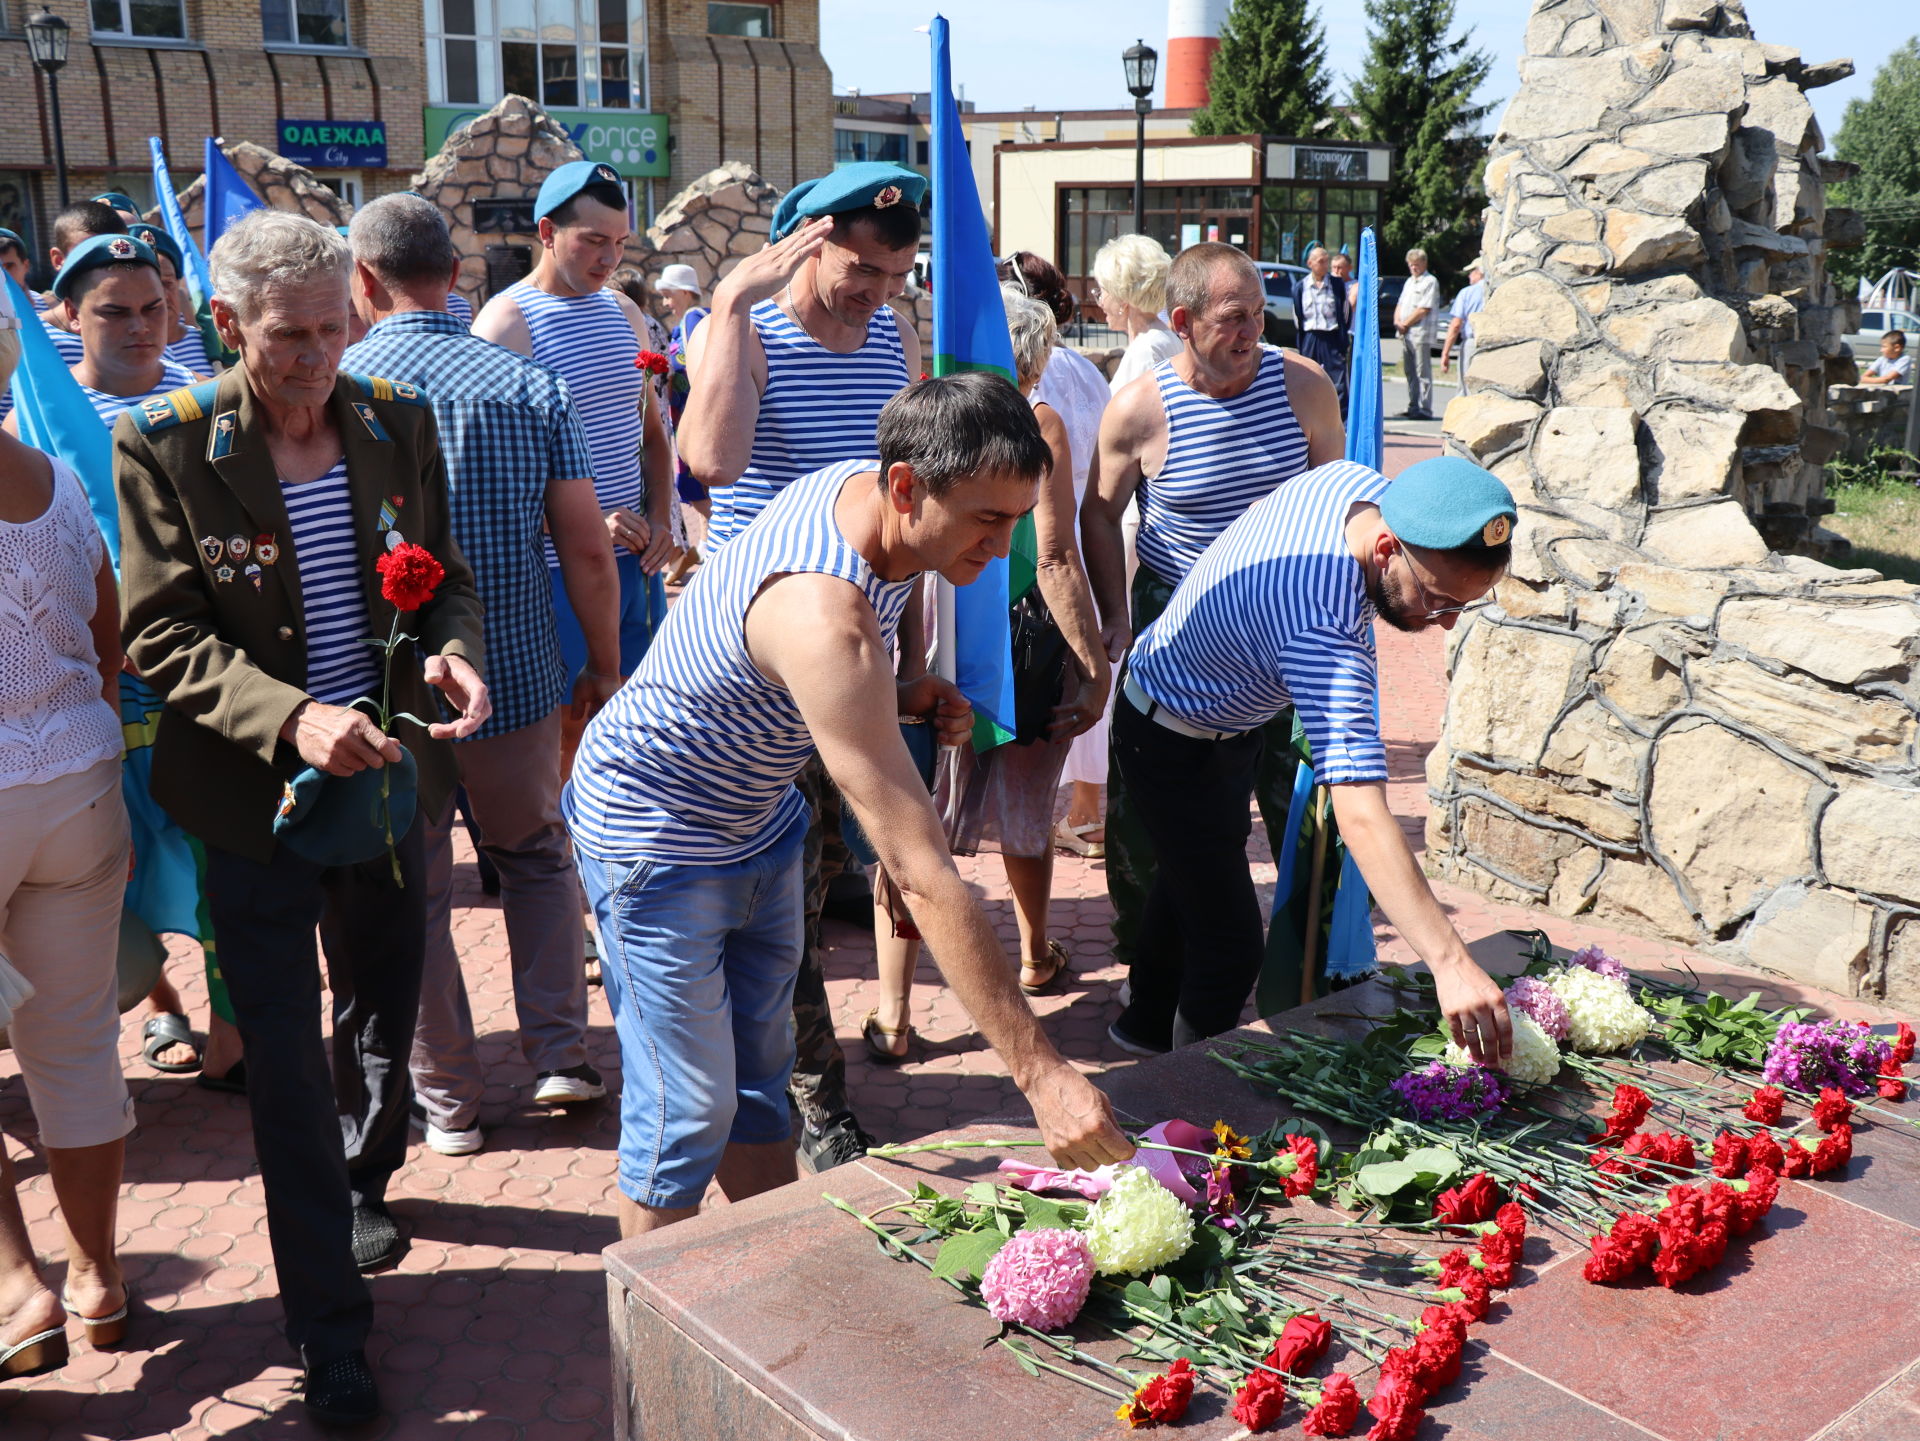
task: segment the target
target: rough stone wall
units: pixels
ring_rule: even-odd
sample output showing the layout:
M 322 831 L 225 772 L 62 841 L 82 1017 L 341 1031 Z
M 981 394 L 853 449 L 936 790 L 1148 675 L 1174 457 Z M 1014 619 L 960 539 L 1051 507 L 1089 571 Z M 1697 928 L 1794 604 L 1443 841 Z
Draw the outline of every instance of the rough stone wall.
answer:
M 1429 761 L 1431 860 L 1443 874 L 1498 896 L 1657 931 L 1837 989 L 1920 1003 L 1920 791 L 1920 591 L 1785 551 L 1838 549 L 1815 523 L 1826 510 L 1819 468 L 1846 440 L 1827 415 L 1827 383 L 1853 378 L 1840 338 L 1853 319 L 1825 277 L 1825 252 L 1858 239 L 1857 218 L 1825 206 L 1821 138 L 1803 91 L 1849 74 L 1850 64 L 1806 65 L 1794 50 L 1753 40 L 1739 0 L 1535 0 L 1519 91 L 1502 120 L 1487 169 L 1490 296 L 1478 323 L 1469 390 L 1447 410 L 1448 444 L 1501 474 L 1522 504 L 1513 567 L 1489 605 L 1453 633 L 1446 731 Z
M 224 154 L 260 198 L 273 208 L 295 211 L 330 226 L 347 224 L 353 208 L 317 179 L 310 170 L 252 142 L 229 143 L 223 137 L 218 140 Z M 198 177 L 177 197 L 189 228 L 197 235 L 203 231 L 205 177 Z M 156 224 L 165 224 L 157 207 L 146 213 L 146 219 Z

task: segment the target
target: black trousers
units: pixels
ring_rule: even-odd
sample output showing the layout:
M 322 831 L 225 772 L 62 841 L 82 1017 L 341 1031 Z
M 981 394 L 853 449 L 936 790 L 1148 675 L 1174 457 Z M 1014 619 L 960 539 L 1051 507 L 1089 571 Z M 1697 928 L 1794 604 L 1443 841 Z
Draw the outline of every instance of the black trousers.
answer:
M 1246 854 L 1252 797 L 1263 751 L 1266 727 L 1218 741 L 1184 736 L 1146 718 L 1123 693 L 1114 707 L 1111 747 L 1137 814 L 1152 840 L 1157 866 L 1148 894 L 1131 971 L 1131 1001 L 1117 1023 L 1122 1033 L 1149 1044 L 1179 1046 L 1235 1028 L 1259 974 L 1264 954 L 1263 919 Z
M 289 1341 L 315 1362 L 363 1347 L 372 1324 L 372 1299 L 351 1250 L 351 1215 L 356 1202 L 383 1199 L 390 1176 L 405 1162 L 410 1094 L 408 1063 L 417 1013 L 425 942 L 424 831 L 418 820 L 396 847 L 404 886 L 396 888 L 388 856 L 352 867 L 323 868 L 281 847 L 265 865 L 208 846 L 206 892 L 217 944 L 243 1041 L 254 1141 L 265 1193 L 270 1238 Z M 333 1016 L 331 1068 L 320 1025 L 321 988 L 316 925 L 325 950 Z
M 1302 355 L 1322 365 L 1335 386 L 1342 416 L 1346 416 L 1348 401 L 1348 348 L 1350 337 L 1344 333 L 1317 331 L 1303 331 L 1299 338 L 1299 350 Z

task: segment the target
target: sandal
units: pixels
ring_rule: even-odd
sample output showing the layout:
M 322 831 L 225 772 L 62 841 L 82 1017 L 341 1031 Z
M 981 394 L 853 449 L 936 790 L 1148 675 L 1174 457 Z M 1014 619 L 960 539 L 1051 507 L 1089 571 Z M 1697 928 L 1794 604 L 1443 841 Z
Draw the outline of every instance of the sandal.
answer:
M 862 1025 L 862 1036 L 871 1059 L 878 1065 L 897 1066 L 908 1060 L 915 1031 L 910 1024 L 897 1029 L 883 1026 L 878 1022 L 878 1007 L 867 1012 Z M 896 1053 L 885 1042 L 903 1037 L 908 1040 L 908 1050 Z
M 124 1340 L 133 1293 L 131 1285 L 123 1282 L 124 1299 L 119 1309 L 109 1315 L 94 1317 L 84 1316 L 73 1306 L 63 1292 L 60 1301 L 67 1313 L 80 1321 L 90 1346 L 100 1349 L 117 1345 Z
M 31 1378 L 59 1369 L 69 1361 L 70 1349 L 64 1327 L 58 1327 L 33 1335 L 14 1345 L 0 1350 L 0 1381 Z
M 233 1063 L 225 1073 L 215 1077 L 202 1070 L 196 1081 L 197 1085 L 210 1091 L 243 1095 L 247 1094 L 247 1082 L 246 1063 L 243 1059 Z
M 1063 946 L 1056 940 L 1050 940 L 1047 944 L 1047 956 L 1044 966 L 1022 965 L 1022 978 L 1019 983 L 1021 991 L 1030 996 L 1043 995 L 1056 988 L 1056 984 L 1067 974 L 1069 967 L 1069 957 Z M 1044 977 L 1036 983 L 1030 983 L 1023 977 L 1027 971 L 1040 972 L 1044 970 Z
M 1098 821 L 1079 826 L 1073 826 L 1063 819 L 1053 828 L 1052 839 L 1056 849 L 1090 859 L 1103 859 L 1106 854 L 1104 839 L 1093 841 L 1085 839 L 1089 833 L 1104 830 L 1104 823 Z
M 184 1074 L 199 1070 L 201 1063 L 200 1050 L 185 1016 L 178 1013 L 161 1013 L 149 1017 L 142 1027 L 143 1057 L 153 1069 L 164 1074 Z M 163 1062 L 157 1059 L 161 1051 L 176 1045 L 190 1046 L 194 1052 L 192 1060 Z

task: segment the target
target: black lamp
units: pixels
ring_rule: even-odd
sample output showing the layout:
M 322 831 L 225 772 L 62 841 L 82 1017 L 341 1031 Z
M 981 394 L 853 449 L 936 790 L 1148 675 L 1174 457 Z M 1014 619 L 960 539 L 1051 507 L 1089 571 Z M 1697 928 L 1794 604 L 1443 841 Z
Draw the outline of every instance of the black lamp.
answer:
M 1134 187 L 1133 226 L 1135 233 L 1144 233 L 1144 134 L 1145 120 L 1151 108 L 1150 96 L 1155 84 L 1158 56 L 1154 49 L 1138 40 L 1125 50 L 1122 57 L 1127 89 L 1134 96 L 1137 122 L 1136 137 L 1136 174 Z
M 24 25 L 32 61 L 46 74 L 49 88 L 60 208 L 65 210 L 69 203 L 67 168 L 64 147 L 64 135 L 58 95 L 57 73 L 67 62 L 71 28 L 64 19 L 43 8 L 26 20 Z

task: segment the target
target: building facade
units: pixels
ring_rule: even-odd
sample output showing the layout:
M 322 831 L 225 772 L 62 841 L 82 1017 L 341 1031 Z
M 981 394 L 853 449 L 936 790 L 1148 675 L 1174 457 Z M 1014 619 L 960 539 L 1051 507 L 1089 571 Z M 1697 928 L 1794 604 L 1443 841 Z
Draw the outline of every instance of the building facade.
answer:
M 70 194 L 78 200 L 107 189 L 125 192 L 145 209 L 155 201 L 148 138 L 162 137 L 176 184 L 183 189 L 200 171 L 205 137 L 251 141 L 300 161 L 353 203 L 405 187 L 423 159 L 422 108 L 427 96 L 420 8 L 360 0 L 44 0 L 71 27 L 68 63 L 57 73 Z M 40 0 L 0 0 L 0 225 L 20 231 L 43 258 L 59 197 L 47 77 L 33 65 L 21 26 Z

